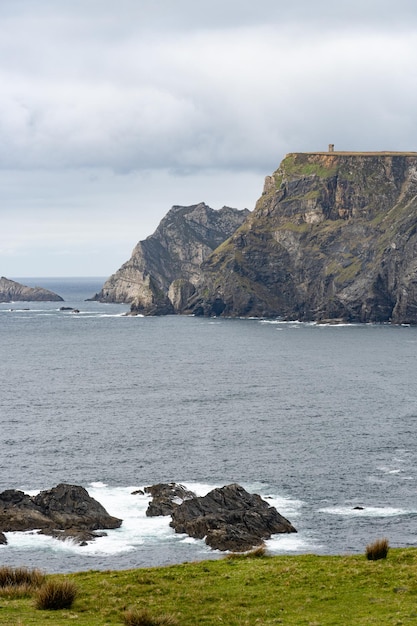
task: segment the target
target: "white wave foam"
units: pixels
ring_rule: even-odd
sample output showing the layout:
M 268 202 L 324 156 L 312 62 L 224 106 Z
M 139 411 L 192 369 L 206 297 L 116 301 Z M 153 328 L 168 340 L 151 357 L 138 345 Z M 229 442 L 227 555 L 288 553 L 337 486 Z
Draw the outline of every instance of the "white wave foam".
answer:
M 336 506 L 334 507 L 328 507 L 319 509 L 319 512 L 333 515 L 367 517 L 389 517 L 414 514 L 416 511 L 390 507 L 374 507 L 372 506 L 360 508 L 356 508 L 352 506 Z
M 319 551 L 322 547 L 320 544 L 315 543 L 302 535 L 298 533 L 293 533 L 289 534 L 279 534 L 275 535 L 264 543 L 268 552 L 275 554 L 295 553 L 294 552 L 300 553 L 313 552 Z
M 3 549 L 38 550 L 47 552 L 83 555 L 87 557 L 116 555 L 132 551 L 143 545 L 159 545 L 177 543 L 192 544 L 199 547 L 199 552 L 212 553 L 211 549 L 205 545 L 204 541 L 191 538 L 183 534 L 178 534 L 169 526 L 170 516 L 147 517 L 146 512 L 151 496 L 143 492 L 144 486 L 112 487 L 100 480 L 87 485 L 88 494 L 104 506 L 108 513 L 123 520 L 122 527 L 104 531 L 107 535 L 81 546 L 72 540 L 61 541 L 44 535 L 39 535 L 36 531 L 7 533 L 8 545 Z M 299 514 L 303 502 L 274 494 L 261 495 L 271 506 L 275 506 L 280 513 L 291 520 Z M 270 549 L 274 551 L 286 552 L 301 551 L 309 546 L 300 535 L 281 535 L 271 540 Z M 184 487 L 200 496 L 204 496 L 216 486 L 205 483 L 183 483 Z M 37 495 L 39 490 L 25 490 L 30 495 Z M 248 486 L 248 491 L 255 491 Z M 254 490 L 259 493 L 259 489 Z

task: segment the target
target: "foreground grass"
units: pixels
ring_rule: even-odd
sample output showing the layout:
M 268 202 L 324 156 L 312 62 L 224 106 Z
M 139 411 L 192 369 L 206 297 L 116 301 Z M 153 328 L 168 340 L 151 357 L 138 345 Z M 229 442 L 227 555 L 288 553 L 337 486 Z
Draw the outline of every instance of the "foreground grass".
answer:
M 33 596 L 29 593 L 23 597 L 0 594 L 0 624 L 8 626 L 25 626 L 50 624 L 56 626 L 74 624 L 85 626 L 124 625 L 123 616 L 127 612 L 148 615 L 148 624 L 207 625 L 228 625 L 232 626 L 281 624 L 302 626 L 341 625 L 384 625 L 417 624 L 417 549 L 391 549 L 386 560 L 368 561 L 364 555 L 352 556 L 263 556 L 239 557 L 164 567 L 123 571 L 91 572 L 78 573 L 65 577 L 76 584 L 78 591 L 77 597 L 71 609 L 59 611 L 42 611 L 35 608 Z M 47 579 L 63 579 L 52 575 Z

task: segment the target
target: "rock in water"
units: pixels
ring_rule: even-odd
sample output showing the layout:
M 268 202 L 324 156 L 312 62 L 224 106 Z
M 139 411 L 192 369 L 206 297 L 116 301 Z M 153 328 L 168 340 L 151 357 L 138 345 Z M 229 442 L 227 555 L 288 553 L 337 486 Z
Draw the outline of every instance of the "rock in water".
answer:
M 63 301 L 63 298 L 55 293 L 41 287 L 28 287 L 17 282 L 8 279 L 4 277 L 0 277 L 0 302 L 31 301 Z
M 88 492 L 83 487 L 72 485 L 61 484 L 50 490 L 43 491 L 35 496 L 30 496 L 18 490 L 6 490 L 0 494 L 0 531 L 23 531 L 39 529 L 45 534 L 50 534 L 54 536 L 70 536 L 75 537 L 79 535 L 84 541 L 86 531 L 94 531 L 98 529 L 110 529 L 120 527 L 122 520 L 109 515 L 102 505 L 89 496 Z M 92 537 L 98 535 L 88 535 Z
M 173 313 L 184 308 L 186 303 L 200 277 L 200 264 L 242 224 L 250 211 L 224 207 L 217 212 L 203 203 L 191 206 L 173 206 L 161 222 L 154 234 L 137 244 L 130 259 L 113 275 L 107 280 L 102 289 L 93 299 L 103 302 L 117 302 L 132 303 L 132 312 L 148 315 L 160 315 Z
M 153 499 L 149 504 L 146 513 L 146 515 L 150 517 L 155 516 L 162 516 L 171 515 L 173 510 L 179 506 L 183 502 L 191 498 L 195 498 L 196 494 L 188 490 L 182 485 L 175 483 L 161 483 L 156 485 L 145 487 L 145 492 L 151 494 Z
M 250 494 L 242 487 L 236 484 L 232 484 L 211 491 L 205 497 L 196 497 L 185 501 L 172 511 L 172 520 L 170 524 L 178 533 L 185 533 L 195 538 L 201 539 L 205 537 L 206 544 L 217 550 L 245 551 L 260 545 L 273 534 L 297 532 L 290 522 L 280 514 L 257 494 Z
M 108 529 L 120 527 L 122 522 L 120 519 L 110 516 L 102 505 L 90 496 L 86 490 L 80 486 L 64 484 L 59 484 L 57 487 L 44 491 L 33 497 L 33 502 L 51 520 L 55 527 L 62 529 L 75 528 L 86 530 Z
M 333 152 L 329 153 L 289 153 L 274 174 L 266 178 L 263 192 L 254 210 L 230 239 L 212 253 L 201 266 L 201 277 L 196 293 L 188 302 L 188 311 L 198 315 L 273 317 L 288 319 L 325 321 L 417 323 L 417 153 L 358 153 Z

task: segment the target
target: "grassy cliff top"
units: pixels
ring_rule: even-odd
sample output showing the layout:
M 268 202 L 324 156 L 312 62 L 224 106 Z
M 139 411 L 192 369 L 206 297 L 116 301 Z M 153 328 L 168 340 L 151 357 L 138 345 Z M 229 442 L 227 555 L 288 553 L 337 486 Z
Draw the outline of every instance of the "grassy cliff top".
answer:
M 333 152 L 327 151 L 301 152 L 288 153 L 285 157 L 296 155 L 305 155 L 336 156 L 340 155 L 341 156 L 410 156 L 414 157 L 417 156 L 417 152 L 409 151 L 344 151 L 338 151 L 334 150 Z
M 258 624 L 296 626 L 348 624 L 387 626 L 416 623 L 417 617 L 417 549 L 390 549 L 387 559 L 368 561 L 364 555 L 348 556 L 316 556 L 312 555 L 269 557 L 256 552 L 248 556 L 233 556 L 222 560 L 126 571 L 86 572 L 66 576 L 77 586 L 78 594 L 71 609 L 51 611 L 34 608 L 34 593 L 23 589 L 21 594 L 10 588 L 0 589 L 1 603 L 1 624 L 48 625 L 61 626 L 74 622 L 80 626 L 124 625 L 173 626 L 212 625 L 237 626 Z M 136 619 L 123 619 L 128 608 L 136 612 Z M 61 580 L 62 576 L 49 576 L 50 580 Z

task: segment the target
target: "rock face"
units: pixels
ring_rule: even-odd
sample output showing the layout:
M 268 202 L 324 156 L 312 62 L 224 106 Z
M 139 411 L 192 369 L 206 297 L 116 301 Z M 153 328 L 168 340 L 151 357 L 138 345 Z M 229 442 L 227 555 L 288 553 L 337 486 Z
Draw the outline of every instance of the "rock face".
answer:
M 217 212 L 203 203 L 191 206 L 174 206 L 160 223 L 154 234 L 137 244 L 130 259 L 113 275 L 107 280 L 102 289 L 93 299 L 103 302 L 118 302 L 131 303 L 133 312 L 149 315 L 170 314 L 182 309 L 194 290 L 194 286 L 200 278 L 200 264 L 242 224 L 249 212 L 225 207 Z
M 266 178 L 264 189 L 254 211 L 236 232 L 202 264 L 202 274 L 197 290 L 183 310 L 197 315 L 274 317 L 302 320 L 343 320 L 351 322 L 370 322 L 417 323 L 417 153 L 333 153 L 296 153 L 287 155 L 276 172 Z
M 0 277 L 0 302 L 29 301 L 63 301 L 63 298 L 53 292 L 41 287 L 28 287 L 17 282 L 8 279 L 4 277 Z
M 15 490 L 6 490 L 0 494 L 0 530 L 4 532 L 17 531 L 24 531 L 38 529 L 43 533 L 59 537 L 71 536 L 84 541 L 86 537 L 91 538 L 98 536 L 90 532 L 100 529 L 118 528 L 123 521 L 109 515 L 102 505 L 92 498 L 83 487 L 64 484 L 60 484 L 56 487 L 42 492 L 35 496 L 30 496 L 21 491 Z
M 188 490 L 182 485 L 174 483 L 170 483 L 166 484 L 163 483 L 147 487 L 146 487 L 144 491 L 152 496 L 152 501 L 149 503 L 146 515 L 150 517 L 155 516 L 162 516 L 171 515 L 174 509 L 176 508 L 186 500 L 191 498 L 195 498 L 196 494 Z
M 200 539 L 205 538 L 206 543 L 214 549 L 222 550 L 245 551 L 260 545 L 273 534 L 297 532 L 290 522 L 281 515 L 258 495 L 249 493 L 239 485 L 234 484 L 213 490 L 203 497 L 197 497 L 186 500 L 172 511 L 172 521 L 170 525 L 179 533 L 186 533 L 192 537 Z

